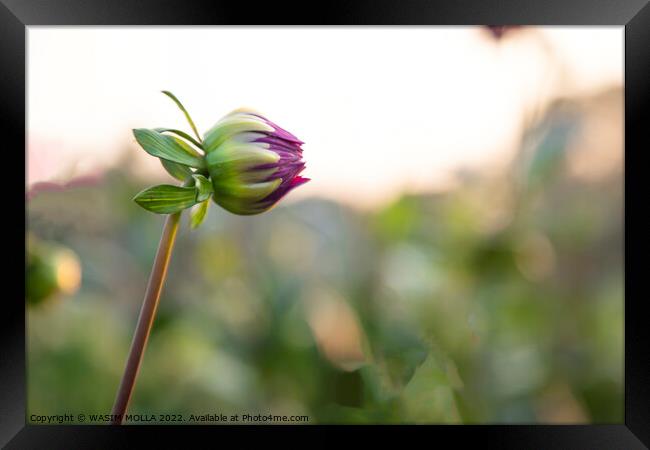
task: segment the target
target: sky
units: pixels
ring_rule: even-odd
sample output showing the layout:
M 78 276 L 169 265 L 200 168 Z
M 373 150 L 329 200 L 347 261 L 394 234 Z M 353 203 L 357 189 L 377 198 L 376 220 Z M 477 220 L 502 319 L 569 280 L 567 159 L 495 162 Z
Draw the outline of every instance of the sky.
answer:
M 207 131 L 216 121 L 235 108 L 250 106 L 302 139 L 307 168 L 303 174 L 313 180 L 290 195 L 294 199 L 320 195 L 364 207 L 382 204 L 404 192 L 439 190 L 453 183 L 460 169 L 488 170 L 505 163 L 517 144 L 526 112 L 558 95 L 581 95 L 623 83 L 623 27 L 551 27 L 527 29 L 496 41 L 478 27 L 29 27 L 27 34 L 28 120 L 27 184 L 97 172 L 116 163 L 126 148 L 138 148 L 130 129 L 164 127 L 189 129 L 180 111 L 159 91 L 170 90 L 186 105 L 201 132 Z M 166 175 L 157 160 L 142 151 L 132 153 L 132 165 L 145 176 L 165 180 Z

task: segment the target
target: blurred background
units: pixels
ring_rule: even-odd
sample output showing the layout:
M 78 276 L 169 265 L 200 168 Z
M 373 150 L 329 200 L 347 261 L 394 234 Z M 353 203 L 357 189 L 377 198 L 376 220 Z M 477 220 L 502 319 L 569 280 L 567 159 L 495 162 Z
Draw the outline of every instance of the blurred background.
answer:
M 137 207 L 131 197 L 152 184 L 175 183 L 156 159 L 139 149 L 130 131 L 136 127 L 188 128 L 181 113 L 159 90 L 171 90 L 182 100 L 203 132 L 231 109 L 250 105 L 305 141 L 306 176 L 313 179 L 268 213 L 252 217 L 235 216 L 212 204 L 205 224 L 191 232 L 184 216 L 157 316 L 130 407 L 130 413 L 310 415 L 310 423 L 622 423 L 623 417 L 623 28 L 510 27 L 314 28 L 238 27 L 146 28 L 28 27 L 28 135 L 26 191 L 28 414 L 109 413 L 120 380 L 164 219 Z

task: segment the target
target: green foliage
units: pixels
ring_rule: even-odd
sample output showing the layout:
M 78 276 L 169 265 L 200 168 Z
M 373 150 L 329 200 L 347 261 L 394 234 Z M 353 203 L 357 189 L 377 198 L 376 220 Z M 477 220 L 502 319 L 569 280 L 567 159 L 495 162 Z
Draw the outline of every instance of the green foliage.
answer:
M 177 99 L 175 95 L 168 91 L 160 91 L 164 94 L 173 100 L 175 103 L 184 114 L 188 122 L 196 136 L 200 142 L 201 138 L 193 121 L 191 117 L 181 102 Z
M 186 166 L 169 161 L 164 159 L 160 159 L 161 164 L 170 175 L 180 181 L 185 181 L 192 176 L 193 172 Z
M 171 98 L 183 113 L 195 134 L 198 141 L 183 131 L 171 128 L 139 129 L 133 130 L 136 139 L 143 149 L 150 154 L 159 158 L 163 167 L 171 176 L 184 183 L 183 187 L 177 187 L 166 185 L 153 187 L 146 189 L 135 196 L 134 201 L 147 210 L 160 214 L 168 214 L 182 211 L 199 203 L 198 207 L 193 210 L 191 217 L 191 228 L 195 229 L 201 224 L 205 217 L 208 208 L 207 201 L 210 197 L 213 189 L 211 182 L 203 175 L 195 172 L 190 168 L 205 169 L 205 162 L 202 154 L 198 149 L 202 149 L 201 139 L 192 118 L 180 101 L 169 91 L 161 92 Z M 187 188 L 188 184 L 193 184 L 195 189 Z M 168 136 L 163 133 L 170 133 L 177 136 Z M 192 147 L 188 142 L 192 143 L 196 148 Z
M 458 382 L 450 377 L 449 370 L 454 370 L 447 367 L 448 362 L 443 358 L 437 357 L 432 352 L 423 363 L 415 372 L 413 376 L 402 392 L 400 399 L 404 412 L 403 421 L 413 423 L 460 423 L 460 417 L 454 396 L 454 387 L 459 388 L 460 384 L 453 385 Z M 451 374 L 457 376 L 455 372 Z
M 205 162 L 199 154 L 192 150 L 190 146 L 186 144 L 184 146 L 181 140 L 172 136 L 168 136 L 151 129 L 141 129 L 132 130 L 137 141 L 145 151 L 153 156 L 176 163 L 195 168 L 205 169 Z
M 195 185 L 196 195 L 196 202 L 202 202 L 208 199 L 212 193 L 213 189 L 212 185 L 208 179 L 202 175 L 198 174 L 193 176 Z
M 195 146 L 200 149 L 202 149 L 202 144 L 198 141 L 188 134 L 180 130 L 169 128 L 155 128 L 154 130 L 160 133 L 166 133 L 166 132 L 175 134 L 180 137 L 190 142 Z
M 203 222 L 207 216 L 207 212 L 209 208 L 209 204 L 210 204 L 209 200 L 205 200 L 200 203 L 192 207 L 190 211 L 190 225 L 192 229 L 198 228 Z
M 194 187 L 182 187 L 170 185 L 159 185 L 145 189 L 136 195 L 133 200 L 139 205 L 149 211 L 159 214 L 172 214 L 183 210 L 192 206 L 197 203 L 197 198 L 199 191 Z

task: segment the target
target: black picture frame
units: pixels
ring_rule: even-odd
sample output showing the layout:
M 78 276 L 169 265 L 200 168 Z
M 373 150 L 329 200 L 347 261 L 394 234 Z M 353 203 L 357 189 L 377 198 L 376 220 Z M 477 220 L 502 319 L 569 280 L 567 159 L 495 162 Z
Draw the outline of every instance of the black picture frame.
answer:
M 502 448 L 633 449 L 650 447 L 650 364 L 647 316 L 642 313 L 645 300 L 641 284 L 645 269 L 643 231 L 648 229 L 647 220 L 631 202 L 641 196 L 644 165 L 640 160 L 650 148 L 646 121 L 650 96 L 650 9 L 647 0 L 543 0 L 492 0 L 456 1 L 408 0 L 393 2 L 386 0 L 329 1 L 320 3 L 240 2 L 217 0 L 172 1 L 168 0 L 113 1 L 109 0 L 0 0 L 0 111 L 4 156 L 16 157 L 17 164 L 6 163 L 4 174 L 18 177 L 15 183 L 5 181 L 14 189 L 24 178 L 18 168 L 26 161 L 15 149 L 25 147 L 26 99 L 26 27 L 33 25 L 238 25 L 246 24 L 319 25 L 616 25 L 625 29 L 625 307 L 625 423 L 573 426 L 529 425 L 351 427 L 379 437 L 394 431 L 417 433 L 428 439 L 447 439 L 460 445 L 474 443 Z M 130 448 L 134 437 L 144 436 L 151 445 L 154 439 L 168 441 L 173 435 L 193 433 L 192 440 L 219 443 L 224 434 L 248 432 L 251 427 L 169 426 L 42 426 L 26 425 L 25 307 L 18 288 L 16 295 L 5 295 L 0 316 L 2 337 L 0 355 L 0 443 L 11 449 L 49 448 Z M 298 430 L 319 434 L 319 440 L 335 439 L 330 431 L 344 428 L 327 426 L 287 427 L 256 426 L 256 430 L 292 436 Z M 18 213 L 10 214 L 11 207 L 20 211 L 19 196 L 12 193 L 5 195 L 5 226 L 17 236 L 24 235 Z M 5 241 L 20 246 L 20 240 L 5 235 Z M 21 277 L 5 273 L 9 284 Z M 12 263 L 8 269 L 20 270 Z

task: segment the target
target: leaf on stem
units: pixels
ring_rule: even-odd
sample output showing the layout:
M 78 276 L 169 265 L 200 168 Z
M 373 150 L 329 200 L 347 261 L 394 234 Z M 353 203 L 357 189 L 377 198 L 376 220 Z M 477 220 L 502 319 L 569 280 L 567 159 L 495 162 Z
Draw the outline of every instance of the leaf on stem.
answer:
M 199 141 L 202 141 L 196 127 L 188 112 L 182 104 L 171 92 L 167 91 L 160 91 L 164 94 L 173 100 L 179 108 L 184 114 L 193 131 L 197 137 Z
M 171 133 L 176 134 L 176 135 L 185 139 L 190 142 L 195 146 L 200 149 L 202 149 L 202 144 L 200 143 L 191 136 L 188 134 L 180 130 L 168 128 L 155 128 L 154 130 L 160 133 Z
M 169 161 L 164 159 L 160 159 L 161 164 L 170 175 L 176 179 L 180 181 L 185 181 L 192 176 L 193 172 L 186 166 Z
M 197 203 L 197 191 L 195 187 L 182 187 L 170 185 L 157 185 L 144 190 L 137 194 L 133 200 L 139 205 L 149 211 L 159 214 L 172 214 L 181 211 L 194 205 Z
M 133 132 L 137 141 L 145 151 L 153 156 L 187 166 L 201 169 L 205 168 L 205 163 L 202 157 L 186 143 L 180 139 L 172 136 L 168 136 L 151 129 L 134 129 Z
M 192 229 L 196 229 L 202 224 L 206 217 L 209 206 L 209 200 L 205 200 L 205 201 L 193 206 L 190 211 L 190 225 Z
M 199 202 L 205 201 L 209 198 L 213 191 L 212 185 L 208 179 L 204 176 L 196 173 L 193 177 L 195 182 L 196 196 L 196 201 Z

